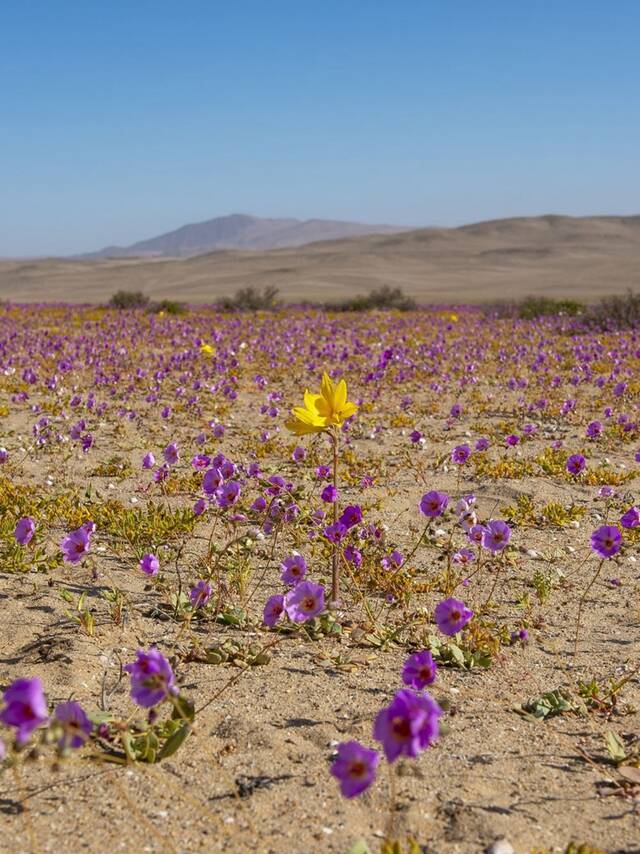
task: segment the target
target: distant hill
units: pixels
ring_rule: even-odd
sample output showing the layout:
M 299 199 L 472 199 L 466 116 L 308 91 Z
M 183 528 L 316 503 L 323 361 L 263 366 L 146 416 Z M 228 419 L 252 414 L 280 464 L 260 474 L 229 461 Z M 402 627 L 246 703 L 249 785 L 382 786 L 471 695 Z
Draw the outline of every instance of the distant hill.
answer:
M 243 287 L 276 286 L 285 300 L 326 300 L 361 293 L 382 285 L 398 286 L 421 302 L 478 302 L 500 298 L 515 298 L 532 294 L 592 299 L 631 288 L 640 289 L 640 216 L 605 216 L 578 218 L 553 215 L 488 221 L 455 228 L 430 228 L 399 233 L 352 237 L 266 251 L 225 250 L 186 258 L 37 259 L 0 262 L 0 297 L 20 301 L 48 301 L 103 302 L 118 289 L 142 290 L 154 299 L 171 298 L 208 304 Z
M 371 225 L 333 220 L 314 219 L 310 220 L 260 218 L 242 214 L 235 214 L 183 226 L 175 230 L 125 247 L 113 246 L 79 256 L 84 258 L 161 257 L 186 257 L 199 255 L 222 249 L 265 250 L 287 247 L 294 247 L 322 240 L 331 240 L 371 234 L 387 234 L 396 233 L 404 229 L 386 225 Z

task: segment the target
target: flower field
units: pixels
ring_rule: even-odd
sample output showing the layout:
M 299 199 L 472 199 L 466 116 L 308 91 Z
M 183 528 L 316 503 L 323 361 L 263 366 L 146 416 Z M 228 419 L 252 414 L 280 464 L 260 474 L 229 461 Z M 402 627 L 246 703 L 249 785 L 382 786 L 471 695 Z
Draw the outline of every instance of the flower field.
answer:
M 1 307 L 0 312 L 0 813 L 13 850 L 258 851 L 412 854 L 419 852 L 631 852 L 640 850 L 640 336 L 632 331 L 589 332 L 577 318 L 495 319 L 471 308 L 334 314 L 304 308 L 252 314 L 224 314 L 205 308 L 178 315 L 69 306 Z

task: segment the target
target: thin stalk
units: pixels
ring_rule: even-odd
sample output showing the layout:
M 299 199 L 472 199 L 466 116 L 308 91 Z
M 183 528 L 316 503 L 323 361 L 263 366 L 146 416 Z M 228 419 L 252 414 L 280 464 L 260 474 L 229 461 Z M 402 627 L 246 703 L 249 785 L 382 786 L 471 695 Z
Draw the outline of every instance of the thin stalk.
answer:
M 587 596 L 597 579 L 605 562 L 604 557 L 600 562 L 596 571 L 596 572 L 579 600 L 578 612 L 576 626 L 576 632 L 574 642 L 573 656 L 576 656 L 577 652 L 581 622 L 581 616 L 584 602 Z

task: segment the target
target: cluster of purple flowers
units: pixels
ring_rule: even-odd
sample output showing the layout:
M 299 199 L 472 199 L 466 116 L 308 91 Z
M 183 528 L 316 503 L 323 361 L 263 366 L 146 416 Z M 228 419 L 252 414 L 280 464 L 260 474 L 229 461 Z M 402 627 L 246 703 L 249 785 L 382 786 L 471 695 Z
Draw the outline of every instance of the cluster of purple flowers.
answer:
M 380 743 L 386 760 L 391 764 L 402 756 L 415 758 L 426 749 L 434 745 L 439 735 L 439 719 L 443 712 L 438 703 L 423 689 L 432 683 L 436 679 L 437 667 L 430 652 L 423 651 L 411 655 L 405 662 L 402 673 L 402 681 L 410 687 L 398 690 L 389 704 L 378 712 L 373 725 L 373 738 Z M 356 797 L 364 792 L 374 783 L 381 758 L 379 751 L 365 746 L 354 740 L 338 744 L 335 758 L 331 767 L 331 773 L 339 782 L 342 795 L 348 798 Z

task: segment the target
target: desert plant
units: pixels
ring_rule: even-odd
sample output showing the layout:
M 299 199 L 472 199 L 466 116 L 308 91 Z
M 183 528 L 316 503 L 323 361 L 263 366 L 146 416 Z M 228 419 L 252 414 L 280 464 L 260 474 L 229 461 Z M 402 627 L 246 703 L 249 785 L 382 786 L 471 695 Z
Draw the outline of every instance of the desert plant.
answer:
M 149 304 L 149 297 L 140 291 L 133 291 L 119 290 L 109 299 L 108 307 L 123 310 L 147 308 Z
M 224 297 L 218 301 L 217 305 L 221 311 L 236 312 L 267 311 L 275 310 L 280 306 L 277 300 L 278 288 L 274 286 L 265 286 L 261 292 L 250 285 L 237 291 L 233 297 Z
M 605 331 L 640 327 L 640 292 L 629 289 L 626 294 L 605 297 L 590 307 L 585 317 L 585 324 L 587 328 Z
M 171 315 L 180 315 L 186 313 L 187 309 L 184 303 L 170 299 L 164 299 L 160 301 L 152 303 L 149 309 L 151 312 L 156 314 L 163 313 Z
M 416 308 L 416 302 L 405 294 L 400 287 L 391 288 L 390 286 L 384 285 L 377 289 L 371 289 L 367 295 L 358 295 L 334 302 L 326 302 L 323 307 L 327 310 L 344 312 L 392 309 L 403 311 L 408 311 Z

